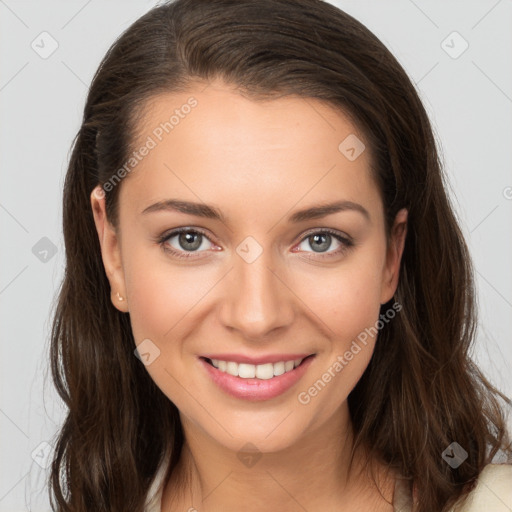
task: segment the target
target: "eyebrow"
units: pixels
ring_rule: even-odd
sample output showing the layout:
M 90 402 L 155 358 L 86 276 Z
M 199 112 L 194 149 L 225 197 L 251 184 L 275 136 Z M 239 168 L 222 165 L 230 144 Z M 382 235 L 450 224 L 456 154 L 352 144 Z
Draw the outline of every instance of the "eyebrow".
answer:
M 220 210 L 213 206 L 202 203 L 197 203 L 186 201 L 172 199 L 168 199 L 156 203 L 149 206 L 142 211 L 142 214 L 147 214 L 152 212 L 167 211 L 175 211 L 195 216 L 217 220 L 226 223 L 227 220 Z M 371 220 L 369 212 L 360 204 L 350 201 L 345 200 L 324 204 L 297 211 L 288 218 L 288 223 L 296 223 L 303 222 L 307 220 L 322 218 L 328 215 L 344 211 L 355 211 L 361 213 L 367 220 Z

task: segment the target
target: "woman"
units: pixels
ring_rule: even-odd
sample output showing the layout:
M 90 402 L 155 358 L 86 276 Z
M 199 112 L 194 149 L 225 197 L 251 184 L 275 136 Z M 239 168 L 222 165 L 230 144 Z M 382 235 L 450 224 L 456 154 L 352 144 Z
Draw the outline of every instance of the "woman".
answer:
M 508 488 L 512 473 L 510 464 L 491 464 L 499 452 L 510 458 L 511 448 L 499 399 L 512 403 L 487 381 L 468 356 L 476 327 L 471 259 L 447 196 L 430 123 L 410 79 L 382 43 L 361 24 L 332 5 L 316 0 L 179 0 L 152 9 L 129 28 L 108 51 L 93 80 L 67 174 L 64 192 L 64 230 L 67 266 L 53 327 L 51 353 L 53 380 L 69 411 L 58 438 L 50 483 L 54 511 L 296 510 L 451 511 L 497 510 L 491 502 L 512 504 Z

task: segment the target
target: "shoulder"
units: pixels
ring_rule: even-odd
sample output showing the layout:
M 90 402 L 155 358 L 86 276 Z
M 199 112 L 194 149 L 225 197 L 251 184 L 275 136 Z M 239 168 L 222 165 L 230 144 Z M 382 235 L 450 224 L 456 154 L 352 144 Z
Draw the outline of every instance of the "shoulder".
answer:
M 476 486 L 462 503 L 454 508 L 452 512 L 480 512 L 484 510 L 487 512 L 510 512 L 512 509 L 512 465 L 506 464 L 487 464 L 479 475 Z

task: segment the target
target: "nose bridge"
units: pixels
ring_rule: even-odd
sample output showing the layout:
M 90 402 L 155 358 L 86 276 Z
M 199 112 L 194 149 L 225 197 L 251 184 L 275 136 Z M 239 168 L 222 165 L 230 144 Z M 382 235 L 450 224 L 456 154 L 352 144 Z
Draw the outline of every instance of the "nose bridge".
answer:
M 269 248 L 265 248 L 252 237 L 248 237 L 239 244 L 233 257 L 233 270 L 230 281 L 230 288 L 225 298 L 222 320 L 225 326 L 239 330 L 244 337 L 256 339 L 263 337 L 278 327 L 289 324 L 292 318 L 292 307 L 288 290 L 279 277 L 275 273 L 272 252 Z

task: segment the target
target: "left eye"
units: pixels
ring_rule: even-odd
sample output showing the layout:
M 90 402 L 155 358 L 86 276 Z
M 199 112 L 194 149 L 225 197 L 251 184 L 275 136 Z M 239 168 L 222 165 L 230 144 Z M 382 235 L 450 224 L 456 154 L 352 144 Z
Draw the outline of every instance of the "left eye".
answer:
M 352 245 L 351 241 L 337 233 L 330 231 L 319 231 L 306 235 L 299 247 L 304 244 L 308 244 L 313 250 L 313 252 L 321 254 L 328 252 L 329 255 L 333 254 L 337 254 L 341 252 Z M 334 238 L 338 244 L 338 249 L 329 252 L 327 251 L 332 244 Z

